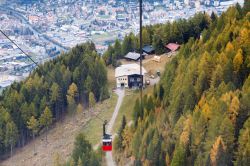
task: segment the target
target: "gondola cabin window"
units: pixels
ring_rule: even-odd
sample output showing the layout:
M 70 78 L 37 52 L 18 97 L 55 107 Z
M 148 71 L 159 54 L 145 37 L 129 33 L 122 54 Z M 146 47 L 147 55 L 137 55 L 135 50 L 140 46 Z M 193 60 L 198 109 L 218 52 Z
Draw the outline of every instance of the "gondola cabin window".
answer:
M 103 151 L 112 151 L 112 139 L 108 138 L 110 139 L 103 139 L 103 148 L 102 146 Z

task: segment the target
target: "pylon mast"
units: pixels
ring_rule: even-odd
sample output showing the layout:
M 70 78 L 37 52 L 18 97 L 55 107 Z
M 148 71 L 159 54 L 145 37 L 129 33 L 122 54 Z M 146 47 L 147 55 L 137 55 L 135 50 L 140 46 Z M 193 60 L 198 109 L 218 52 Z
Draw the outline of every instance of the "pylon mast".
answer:
M 140 90 L 141 106 L 141 110 L 142 108 L 142 96 L 143 82 L 142 67 L 142 0 L 139 0 L 139 8 L 140 12 L 139 10 L 140 16 L 140 31 L 139 35 L 140 41 L 140 75 L 141 77 Z

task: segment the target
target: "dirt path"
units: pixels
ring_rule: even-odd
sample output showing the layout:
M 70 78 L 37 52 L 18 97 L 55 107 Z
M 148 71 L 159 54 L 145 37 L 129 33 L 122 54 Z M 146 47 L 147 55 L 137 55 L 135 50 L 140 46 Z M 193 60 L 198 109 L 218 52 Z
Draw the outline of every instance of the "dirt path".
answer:
M 116 106 L 113 114 L 111 119 L 108 124 L 107 133 L 111 133 L 113 126 L 114 128 L 114 123 L 120 109 L 125 93 L 125 90 L 123 89 L 118 89 L 117 88 L 116 93 L 118 96 L 118 98 Z M 107 166 L 114 166 L 116 165 L 114 161 L 112 156 L 112 152 L 107 152 L 106 155 L 106 160 Z M 113 135 L 115 134 L 113 133 L 112 133 Z

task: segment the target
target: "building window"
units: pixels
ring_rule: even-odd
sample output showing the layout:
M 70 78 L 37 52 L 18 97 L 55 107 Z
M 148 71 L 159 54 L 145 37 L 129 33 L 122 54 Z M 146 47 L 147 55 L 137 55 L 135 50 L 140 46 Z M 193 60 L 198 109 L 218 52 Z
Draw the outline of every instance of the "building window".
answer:
M 130 78 L 130 82 L 134 82 L 134 78 Z
M 137 81 L 140 82 L 141 80 L 141 78 L 137 78 Z

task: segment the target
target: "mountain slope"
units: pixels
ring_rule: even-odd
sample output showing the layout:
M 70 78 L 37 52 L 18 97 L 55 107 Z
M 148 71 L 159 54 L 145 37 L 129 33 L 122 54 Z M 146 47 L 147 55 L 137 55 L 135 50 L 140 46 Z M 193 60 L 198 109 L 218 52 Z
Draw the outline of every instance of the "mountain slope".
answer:
M 38 68 L 23 82 L 13 84 L 7 89 L 3 93 L 0 97 L 0 158 L 12 149 L 15 145 L 20 146 L 24 146 L 31 138 L 32 133 L 33 136 L 46 129 L 46 131 L 53 121 L 60 120 L 65 113 L 72 113 L 77 110 L 76 107 L 82 108 L 82 104 L 88 105 L 89 96 L 92 96 L 93 100 L 99 101 L 108 97 L 107 80 L 107 73 L 104 63 L 97 53 L 93 43 L 85 43 L 87 44 L 78 45 L 69 52 L 64 54 L 52 61 L 46 63 Z M 40 125 L 34 125 L 35 122 Z M 32 116 L 34 120 L 31 122 Z
M 208 28 L 202 32 L 200 39 L 196 39 L 190 38 L 187 44 L 182 46 L 179 53 L 166 68 L 159 85 L 155 88 L 153 93 L 145 95 L 143 99 L 143 109 L 140 109 L 140 103 L 138 99 L 135 105 L 133 114 L 134 122 L 132 127 L 121 127 L 121 131 L 117 137 L 115 153 L 120 160 L 124 160 L 124 156 L 134 158 L 134 165 L 169 165 L 173 166 L 190 165 L 245 165 L 249 163 L 250 153 L 250 134 L 249 118 L 250 110 L 250 46 L 250 21 L 249 8 L 242 8 L 238 5 L 230 8 L 218 18 L 217 16 L 211 16 L 211 23 Z M 244 4 L 250 4 L 248 0 Z

